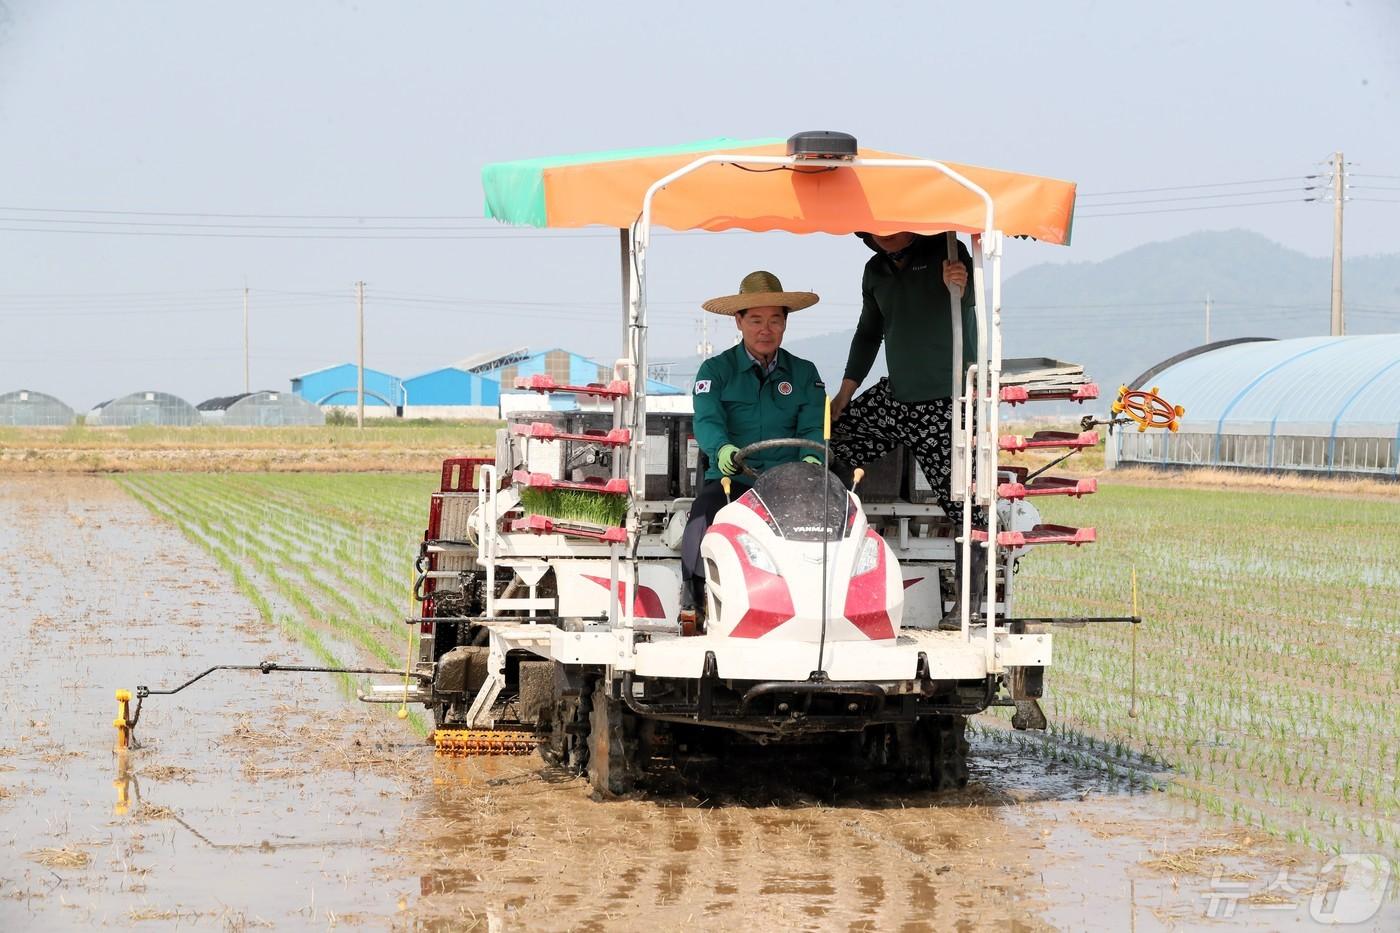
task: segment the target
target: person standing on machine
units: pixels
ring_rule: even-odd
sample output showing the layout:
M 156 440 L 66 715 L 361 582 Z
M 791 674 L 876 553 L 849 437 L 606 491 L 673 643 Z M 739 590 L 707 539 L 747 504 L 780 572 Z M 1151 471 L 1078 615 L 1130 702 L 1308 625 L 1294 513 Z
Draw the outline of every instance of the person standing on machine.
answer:
M 927 236 L 902 231 L 891 235 L 857 234 L 876 254 L 863 267 L 861 315 L 852 339 L 843 381 L 832 403 L 833 433 L 830 450 L 839 476 L 848 477 L 854 468 L 878 460 L 900 446 L 912 451 L 941 509 L 961 535 L 964 503 L 952 499 L 952 419 L 958 407 L 958 373 L 965 375 L 969 364 L 977 359 L 977 329 L 974 294 L 969 286 L 971 259 L 962 242 L 957 242 L 957 261 L 948 259 L 951 234 Z M 943 589 L 945 606 L 951 598 L 951 608 L 939 622 L 939 628 L 960 627 L 957 618 L 962 575 L 960 548 L 951 577 L 952 590 Z M 983 590 L 983 550 L 974 547 L 970 570 L 973 615 L 978 613 Z M 869 371 L 883 342 L 889 374 L 860 395 L 852 398 Z M 951 288 L 961 288 L 961 363 L 953 370 L 954 340 Z M 986 528 L 985 508 L 974 504 L 971 519 L 974 527 Z
M 974 297 L 970 288 L 971 258 L 962 243 L 958 242 L 958 261 L 948 261 L 946 235 L 928 236 L 905 232 L 888 235 L 856 234 L 877 254 L 865 264 L 862 281 L 862 308 L 850 348 L 842 384 L 831 404 L 833 427 L 831 453 L 847 470 L 880 459 L 900 444 L 914 453 L 940 507 L 959 530 L 962 523 L 962 503 L 950 498 L 952 454 L 951 420 L 955 404 L 955 376 L 950 363 L 954 351 L 949 288 L 961 288 L 962 346 L 960 373 L 976 358 L 977 330 Z M 870 370 L 883 342 L 889 374 L 852 399 Z M 974 507 L 973 524 L 986 526 L 982 507 Z
M 708 460 L 704 481 L 692 505 L 682 542 L 682 622 L 694 621 L 695 607 L 703 602 L 704 571 L 700 558 L 700 542 L 720 508 L 747 489 L 751 482 L 740 475 L 734 456 L 743 448 L 758 441 L 780 438 L 804 438 L 822 444 L 826 396 L 816 365 L 781 349 L 788 315 L 819 302 L 814 292 L 785 292 L 778 278 L 767 271 L 754 271 L 742 279 L 738 293 L 713 299 L 701 305 L 706 311 L 733 317 L 742 340 L 732 348 L 703 362 L 693 385 L 694 427 L 697 444 Z M 820 458 L 792 446 L 753 453 L 745 464 L 757 472 L 798 459 L 820 464 Z M 721 480 L 731 477 L 732 487 L 727 495 Z

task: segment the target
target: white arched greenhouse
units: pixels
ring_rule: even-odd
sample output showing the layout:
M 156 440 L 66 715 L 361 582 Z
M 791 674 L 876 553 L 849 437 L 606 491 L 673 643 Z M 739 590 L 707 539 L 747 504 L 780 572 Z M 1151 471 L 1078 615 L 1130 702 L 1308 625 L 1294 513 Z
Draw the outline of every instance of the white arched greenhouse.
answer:
M 316 426 L 325 424 L 325 412 L 317 405 L 291 392 L 265 390 L 251 393 L 209 399 L 199 404 L 198 409 L 205 422 L 229 426 Z
M 1149 389 L 1156 385 L 1165 401 L 1186 408 L 1177 433 L 1119 428 L 1107 441 L 1107 461 L 1121 465 L 1210 466 L 1276 471 L 1400 478 L 1400 334 L 1236 341 L 1205 346 L 1165 361 L 1134 381 L 1132 388 Z
M 132 426 L 143 425 L 166 426 L 189 426 L 201 424 L 201 419 L 195 407 L 179 397 L 163 392 L 146 391 L 134 393 L 99 404 L 87 417 L 86 424 L 98 426 Z
M 18 390 L 0 394 L 0 426 L 65 426 L 73 424 L 77 418 L 74 410 L 55 397 L 30 390 Z

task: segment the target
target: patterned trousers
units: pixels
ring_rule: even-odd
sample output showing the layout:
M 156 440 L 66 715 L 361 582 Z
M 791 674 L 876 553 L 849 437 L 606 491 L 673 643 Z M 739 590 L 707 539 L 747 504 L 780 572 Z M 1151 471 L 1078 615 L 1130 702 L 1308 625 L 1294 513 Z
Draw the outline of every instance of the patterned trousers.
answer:
M 952 463 L 951 413 L 954 403 L 951 398 L 911 404 L 899 402 L 890 394 L 887 378 L 882 378 L 873 386 L 853 399 L 833 426 L 831 448 L 833 457 L 850 466 L 867 464 L 882 458 L 900 445 L 912 451 L 940 506 L 957 527 L 962 526 L 963 504 L 949 498 Z M 975 526 L 986 527 L 985 509 L 975 505 L 972 518 Z

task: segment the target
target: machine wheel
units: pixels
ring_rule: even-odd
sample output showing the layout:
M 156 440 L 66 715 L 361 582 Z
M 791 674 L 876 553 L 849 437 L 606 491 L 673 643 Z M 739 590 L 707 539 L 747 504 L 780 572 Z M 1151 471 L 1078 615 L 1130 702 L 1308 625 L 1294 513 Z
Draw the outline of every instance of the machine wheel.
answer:
M 604 796 L 620 796 L 633 789 L 640 771 L 639 760 L 638 719 L 621 702 L 611 696 L 606 680 L 600 679 L 594 688 L 589 719 L 587 769 L 590 782 L 598 793 Z
M 537 733 L 542 739 L 539 749 L 542 758 L 547 764 L 566 769 L 576 774 L 582 774 L 586 768 L 589 755 L 588 737 L 592 700 L 591 694 L 586 690 L 581 695 L 561 695 L 556 678 L 556 688 L 547 715 L 542 715 L 537 726 Z
M 912 786 L 935 791 L 962 788 L 968 781 L 967 758 L 969 747 L 966 737 L 966 716 L 927 716 L 910 723 L 895 724 L 889 738 L 888 763 L 891 769 Z

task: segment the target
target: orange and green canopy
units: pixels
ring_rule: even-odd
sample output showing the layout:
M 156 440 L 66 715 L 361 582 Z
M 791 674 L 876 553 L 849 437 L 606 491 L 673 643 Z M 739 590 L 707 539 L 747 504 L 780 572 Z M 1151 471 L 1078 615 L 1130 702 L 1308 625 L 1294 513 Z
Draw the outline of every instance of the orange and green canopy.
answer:
M 807 233 L 981 232 L 984 220 L 983 201 L 937 171 L 856 166 L 829 171 L 767 171 L 714 163 L 674 182 L 653 199 L 653 223 L 674 230 L 743 230 Z M 681 146 L 593 153 L 490 164 L 483 169 L 487 216 L 509 223 L 539 227 L 630 226 L 639 215 L 645 193 L 652 183 L 708 153 L 785 156 L 784 139 L 738 141 L 720 138 Z M 947 162 L 943 163 L 985 189 L 994 201 L 995 226 L 1006 234 L 1059 244 L 1069 243 L 1076 185 L 1060 180 Z M 863 159 L 909 159 L 914 157 L 861 148 Z

